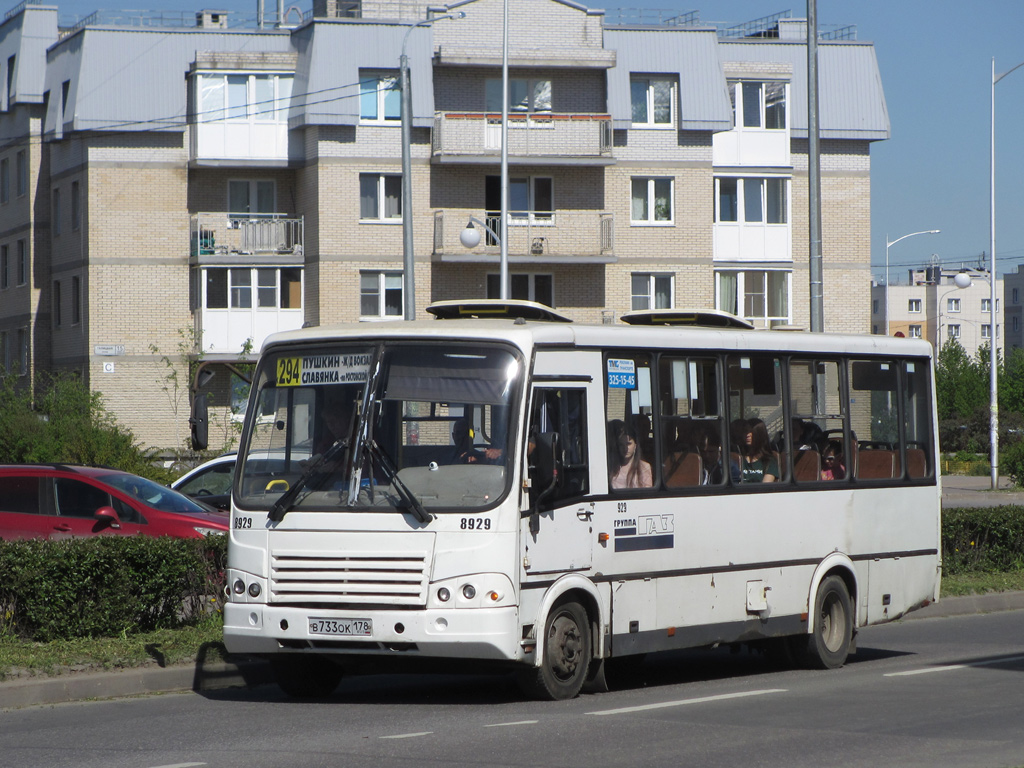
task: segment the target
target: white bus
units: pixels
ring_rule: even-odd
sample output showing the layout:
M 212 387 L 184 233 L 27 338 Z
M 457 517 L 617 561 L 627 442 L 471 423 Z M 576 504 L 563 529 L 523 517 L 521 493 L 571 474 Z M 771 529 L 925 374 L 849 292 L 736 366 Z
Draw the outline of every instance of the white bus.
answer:
M 753 330 L 724 313 L 640 312 L 615 325 L 581 325 L 528 301 L 433 304 L 429 321 L 320 327 L 271 335 L 264 347 L 253 382 L 233 488 L 224 636 L 228 651 L 268 657 L 282 689 L 293 696 L 324 697 L 338 687 L 345 664 L 373 657 L 483 660 L 515 667 L 525 690 L 541 698 L 575 697 L 585 685 L 601 690 L 607 660 L 672 649 L 746 643 L 769 647 L 811 667 L 838 668 L 854 649 L 857 628 L 888 621 L 938 599 L 940 575 L 940 501 L 931 345 L 920 340 Z

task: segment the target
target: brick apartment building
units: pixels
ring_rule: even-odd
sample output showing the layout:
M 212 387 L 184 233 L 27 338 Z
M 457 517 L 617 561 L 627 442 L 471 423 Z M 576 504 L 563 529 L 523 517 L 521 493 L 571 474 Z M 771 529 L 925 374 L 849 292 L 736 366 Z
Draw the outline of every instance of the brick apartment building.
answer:
M 308 325 L 401 318 L 403 302 L 402 205 L 410 204 L 413 220 L 417 316 L 432 300 L 499 295 L 499 245 L 489 236 L 469 250 L 458 239 L 471 217 L 497 225 L 500 207 L 502 0 L 467 0 L 440 9 L 394 0 L 315 0 L 311 13 L 257 26 L 234 25 L 228 13 L 203 10 L 177 27 L 110 20 L 101 12 L 70 28 L 59 27 L 57 6 L 23 3 L 10 11 L 0 27 L 0 361 L 29 386 L 38 370 L 72 370 L 102 394 L 107 407 L 148 446 L 179 449 L 188 437 L 188 357 L 231 363 L 251 356 L 269 332 Z M 657 23 L 630 23 L 566 0 L 509 0 L 509 214 L 507 247 L 512 296 L 549 303 L 580 322 L 608 322 L 632 308 L 711 307 L 738 313 L 758 325 L 809 327 L 806 25 L 798 19 L 771 17 L 729 29 L 702 24 L 695 12 Z M 844 30 L 819 44 L 823 280 L 827 331 L 870 332 L 870 144 L 889 137 L 889 123 L 873 48 Z M 399 58 L 404 43 L 411 75 L 412 201 L 402 201 Z M 225 418 L 210 443 L 233 437 L 225 407 L 239 390 L 228 366 L 208 384 Z M 467 17 L 414 27 L 413 23 L 452 9 Z

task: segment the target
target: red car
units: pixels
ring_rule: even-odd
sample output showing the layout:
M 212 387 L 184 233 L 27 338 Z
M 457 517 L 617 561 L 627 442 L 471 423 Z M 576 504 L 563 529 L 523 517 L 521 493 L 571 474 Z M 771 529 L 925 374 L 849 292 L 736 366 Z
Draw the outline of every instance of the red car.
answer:
M 0 465 L 0 539 L 9 540 L 32 538 L 54 539 L 100 535 L 166 535 L 185 538 L 194 538 L 228 531 L 230 517 L 225 513 L 203 505 L 171 489 L 139 476 L 113 469 L 55 464 L 41 465 Z

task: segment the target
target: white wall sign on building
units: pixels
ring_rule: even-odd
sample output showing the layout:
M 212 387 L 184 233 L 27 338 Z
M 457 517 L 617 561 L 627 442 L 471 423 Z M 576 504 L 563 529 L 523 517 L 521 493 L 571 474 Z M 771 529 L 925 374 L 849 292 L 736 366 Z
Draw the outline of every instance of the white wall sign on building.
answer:
M 94 346 L 94 355 L 101 356 L 120 356 L 125 354 L 125 345 L 121 344 L 98 344 Z

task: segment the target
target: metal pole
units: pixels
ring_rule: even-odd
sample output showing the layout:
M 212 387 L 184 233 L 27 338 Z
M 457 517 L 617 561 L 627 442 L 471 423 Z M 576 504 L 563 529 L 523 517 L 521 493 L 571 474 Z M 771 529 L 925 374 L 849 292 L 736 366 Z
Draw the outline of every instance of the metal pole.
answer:
M 508 11 L 508 0 L 504 0 L 503 5 L 502 81 L 501 169 L 501 181 L 500 202 L 501 206 L 499 231 L 500 261 L 500 299 L 505 300 L 510 299 L 508 264 L 508 243 L 507 230 L 509 181 L 508 174 L 508 112 L 509 90 L 508 53 L 509 30 Z
M 411 117 L 412 113 L 410 80 L 407 56 L 405 52 L 404 40 L 400 63 L 402 168 L 402 186 L 403 258 L 404 281 L 403 286 L 403 320 L 410 321 L 415 319 L 415 262 L 412 217 L 413 210 L 411 168 Z
M 817 30 L 816 0 L 807 0 L 807 39 L 808 147 L 809 225 L 809 276 L 810 298 L 810 332 L 824 332 L 822 261 L 820 182 L 820 156 L 818 108 Z
M 890 315 L 889 292 L 889 248 L 891 244 L 886 234 L 885 280 L 885 289 L 884 293 L 885 307 L 885 334 L 888 338 L 890 334 Z

